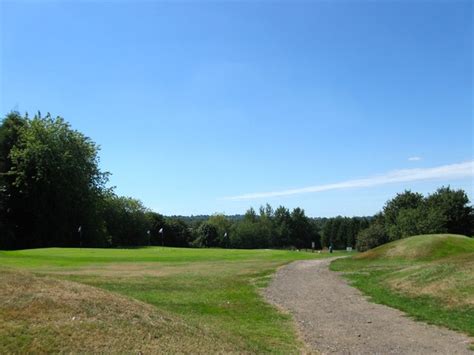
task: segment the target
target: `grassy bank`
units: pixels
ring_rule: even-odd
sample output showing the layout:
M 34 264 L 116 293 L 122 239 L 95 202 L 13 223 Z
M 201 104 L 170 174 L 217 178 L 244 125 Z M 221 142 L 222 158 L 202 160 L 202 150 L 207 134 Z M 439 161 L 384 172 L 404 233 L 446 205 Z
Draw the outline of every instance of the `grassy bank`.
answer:
M 343 271 L 352 284 L 371 297 L 374 302 L 385 304 L 403 311 L 417 319 L 443 326 L 474 336 L 474 239 L 456 235 L 423 235 L 409 238 L 390 243 L 350 258 L 340 259 L 331 263 L 331 269 L 337 271 Z
M 58 248 L 0 252 L 0 282 L 7 287 L 0 294 L 0 351 L 102 351 L 227 352 L 231 351 L 256 353 L 264 352 L 297 353 L 301 346 L 295 334 L 291 319 L 264 302 L 258 291 L 266 284 L 277 267 L 294 260 L 325 257 L 330 255 L 290 251 L 254 250 L 184 249 L 151 247 L 138 249 L 64 249 Z

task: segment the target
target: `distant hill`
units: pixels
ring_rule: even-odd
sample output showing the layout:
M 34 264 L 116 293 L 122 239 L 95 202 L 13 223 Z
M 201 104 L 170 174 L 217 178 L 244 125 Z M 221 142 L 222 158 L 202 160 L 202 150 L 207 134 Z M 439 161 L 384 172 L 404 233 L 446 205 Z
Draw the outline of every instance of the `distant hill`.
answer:
M 180 219 L 189 224 L 192 224 L 196 222 L 202 222 L 207 220 L 212 216 L 210 215 L 193 215 L 189 216 L 177 215 L 171 215 L 173 216 L 168 216 L 166 217 L 176 218 Z M 235 215 L 226 215 L 226 218 L 230 220 L 231 221 L 239 221 L 243 219 L 245 215 L 237 214 Z

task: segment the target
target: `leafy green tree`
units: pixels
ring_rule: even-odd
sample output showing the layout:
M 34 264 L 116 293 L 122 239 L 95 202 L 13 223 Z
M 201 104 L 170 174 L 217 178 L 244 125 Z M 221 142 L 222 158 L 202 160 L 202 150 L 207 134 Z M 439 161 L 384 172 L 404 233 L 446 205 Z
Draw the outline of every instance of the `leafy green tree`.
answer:
M 218 246 L 218 231 L 217 227 L 213 224 L 208 221 L 201 224 L 198 229 L 198 238 L 194 241 L 193 245 L 200 247 L 214 247 Z
M 272 245 L 276 247 L 287 247 L 291 246 L 292 242 L 291 237 L 291 215 L 288 209 L 283 206 L 279 206 L 274 213 L 274 219 L 275 229 L 274 234 L 272 240 Z
M 12 166 L 10 152 L 14 145 L 17 143 L 23 128 L 27 123 L 27 118 L 22 117 L 17 112 L 13 112 L 7 115 L 0 126 L 0 248 L 10 249 L 26 242 L 18 235 L 16 235 L 17 229 L 17 225 L 14 219 L 18 218 L 17 209 L 15 205 L 18 191 L 13 187 L 14 177 L 9 173 Z
M 151 211 L 146 211 L 145 214 L 149 227 L 148 231 L 150 232 L 148 238 L 149 236 L 149 244 L 154 245 L 162 245 L 161 233 L 160 235 L 159 230 L 165 226 L 165 220 L 164 216 L 158 213 Z
M 164 242 L 165 246 L 184 247 L 189 246 L 192 240 L 192 234 L 190 228 L 182 218 L 176 217 L 165 217 L 165 224 L 163 228 L 164 234 L 163 233 Z
M 77 227 L 82 226 L 82 241 L 87 245 L 103 245 L 105 234 L 103 222 L 100 218 L 100 206 L 108 175 L 100 171 L 98 164 L 98 147 L 88 138 L 74 129 L 60 117 L 52 118 L 49 114 L 43 118 L 37 114 L 31 121 L 27 116 L 22 117 L 17 114 L 10 114 L 2 122 L 0 137 L 2 171 L 2 219 L 9 229 L 9 233 L 15 236 L 15 248 L 25 248 L 51 246 L 78 246 L 81 242 L 81 236 Z
M 304 210 L 300 208 L 295 208 L 291 213 L 291 237 L 292 245 L 298 248 L 311 248 L 312 234 L 312 227 L 310 223 L 309 219 L 305 214 Z
M 147 245 L 151 242 L 150 237 L 147 233 L 151 228 L 151 222 L 147 213 L 148 211 L 139 200 L 126 197 L 120 197 L 112 194 L 107 197 L 103 214 L 108 234 L 108 239 L 112 246 L 134 246 Z
M 383 209 L 384 218 L 385 222 L 385 226 L 388 236 L 390 240 L 396 240 L 402 238 L 402 233 L 398 227 L 397 222 L 398 215 L 402 209 L 415 209 L 421 206 L 423 202 L 423 195 L 419 193 L 414 193 L 406 189 L 403 193 L 398 194 L 392 199 L 387 202 Z
M 251 206 L 246 212 L 244 216 L 244 220 L 246 220 L 250 222 L 256 222 L 258 217 L 254 209 Z
M 443 220 L 443 230 L 438 232 L 446 232 L 471 236 L 473 235 L 474 220 L 473 209 L 465 191 L 461 190 L 454 190 L 449 187 L 440 187 L 436 192 L 430 195 L 426 199 L 426 203 L 427 209 L 432 210 L 431 214 L 434 215 L 442 216 Z
M 331 219 L 326 220 L 323 226 L 322 231 L 321 241 L 322 247 L 328 247 L 331 245 L 334 233 L 334 223 L 335 219 L 333 218 L 329 218 Z
M 224 247 L 224 248 L 229 246 L 229 234 L 231 229 L 232 223 L 225 215 L 221 214 L 215 214 L 210 216 L 207 222 L 211 224 L 216 227 L 217 233 L 217 241 L 216 246 Z
M 267 248 L 270 246 L 270 242 L 272 238 L 271 231 L 272 233 L 271 224 L 271 217 L 266 216 L 265 208 L 260 209 L 261 214 L 259 217 L 253 208 L 249 208 L 241 221 L 235 223 L 231 231 L 230 240 L 230 244 L 232 248 L 244 248 L 248 249 L 253 248 Z
M 315 221 L 310 219 L 311 231 L 311 239 L 312 243 L 314 240 L 315 244 L 315 249 L 320 249 L 322 248 L 321 239 L 320 228 L 319 224 Z
M 356 243 L 357 250 L 362 251 L 362 252 L 373 248 L 388 242 L 388 237 L 386 233 L 384 225 L 376 222 L 371 224 L 368 228 L 365 229 L 360 232 L 357 238 L 357 245 Z
M 392 230 L 396 230 L 396 234 L 403 238 L 416 235 L 424 234 L 443 233 L 447 232 L 445 225 L 445 216 L 437 209 L 429 209 L 424 202 L 419 207 L 410 209 L 401 209 L 398 214 L 395 225 Z

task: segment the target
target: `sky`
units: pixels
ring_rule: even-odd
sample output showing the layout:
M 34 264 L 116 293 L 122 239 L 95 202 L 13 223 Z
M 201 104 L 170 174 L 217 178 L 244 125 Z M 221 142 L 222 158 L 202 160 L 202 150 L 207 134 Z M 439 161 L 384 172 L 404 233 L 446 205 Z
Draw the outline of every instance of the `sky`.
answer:
M 471 1 L 349 1 L 78 1 L 4 1 L 0 1 L 0 112 L 2 116 L 11 111 L 60 115 L 100 146 L 100 168 L 111 173 L 110 183 L 118 194 L 140 199 L 147 207 L 164 214 L 190 215 L 219 213 L 238 214 L 266 203 L 304 208 L 308 216 L 372 215 L 397 193 L 409 189 L 427 194 L 444 185 L 464 189 L 472 200 L 474 196 L 473 134 L 473 6 Z

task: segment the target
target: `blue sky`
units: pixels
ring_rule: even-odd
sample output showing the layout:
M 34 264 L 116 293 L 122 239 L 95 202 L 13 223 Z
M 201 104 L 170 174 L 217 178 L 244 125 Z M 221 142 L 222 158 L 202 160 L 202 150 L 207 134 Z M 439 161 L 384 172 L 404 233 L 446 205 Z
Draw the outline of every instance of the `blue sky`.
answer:
M 426 193 L 444 185 L 465 189 L 473 199 L 473 136 L 472 3 L 468 1 L 277 1 L 213 2 L 41 1 L 2 1 L 0 5 L 1 55 L 0 114 L 13 110 L 59 114 L 101 146 L 101 167 L 112 173 L 111 182 L 118 194 L 140 198 L 148 207 L 165 214 L 243 213 L 249 207 L 266 203 L 304 208 L 309 216 L 364 215 L 376 213 L 387 199 L 406 188 Z M 389 178 L 399 169 L 404 178 L 394 181 Z M 370 179 L 362 186 L 350 183 L 358 179 Z M 349 183 L 335 188 L 318 188 L 343 182 Z M 382 183 L 372 183 L 374 175 L 382 178 Z M 279 193 L 293 189 L 304 189 L 295 193 Z

